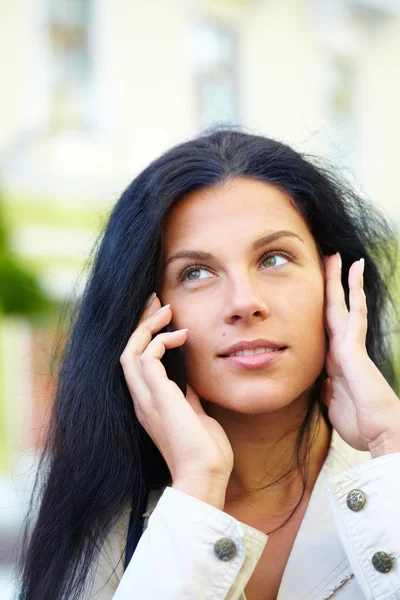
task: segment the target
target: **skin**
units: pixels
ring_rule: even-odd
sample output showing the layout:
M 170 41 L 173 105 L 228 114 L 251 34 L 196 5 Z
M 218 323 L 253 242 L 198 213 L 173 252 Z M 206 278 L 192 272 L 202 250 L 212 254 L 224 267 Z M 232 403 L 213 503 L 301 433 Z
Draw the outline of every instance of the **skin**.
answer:
M 188 336 L 184 348 L 188 382 L 200 397 L 205 411 L 221 424 L 231 443 L 235 459 L 226 499 L 243 497 L 254 487 L 270 483 L 290 468 L 298 428 L 307 408 L 309 393 L 324 364 L 326 349 L 324 318 L 324 270 L 315 241 L 305 221 L 287 195 L 274 186 L 256 181 L 236 178 L 222 187 L 195 192 L 174 206 L 166 223 L 164 240 L 166 261 L 183 250 L 203 250 L 213 255 L 212 259 L 201 261 L 202 267 L 193 269 L 194 259 L 178 258 L 167 265 L 160 293 L 163 302 L 170 304 L 175 328 L 188 328 Z M 284 355 L 274 363 L 258 370 L 248 370 L 230 365 L 218 355 L 237 341 L 260 339 L 274 340 L 287 347 Z M 281 484 L 257 496 L 264 509 L 268 494 L 273 512 L 282 507 L 282 499 L 299 494 L 298 481 L 285 479 Z M 253 242 L 269 234 L 288 230 L 300 238 L 285 236 L 254 250 Z M 322 428 L 320 450 L 326 453 L 327 428 Z M 183 279 L 179 280 L 179 270 L 189 267 Z
M 341 280 L 340 256 L 334 255 L 320 260 L 315 242 L 303 218 L 285 193 L 269 184 L 237 177 L 221 187 L 194 192 L 174 205 L 164 229 L 165 258 L 168 263 L 159 295 L 151 298 L 120 359 L 137 418 L 160 450 L 171 472 L 173 487 L 222 509 L 234 501 L 246 505 L 248 493 L 256 486 L 270 482 L 287 471 L 294 450 L 296 429 L 304 416 L 311 387 L 325 363 L 329 377 L 324 398 L 332 425 L 349 445 L 360 450 L 369 450 L 373 458 L 400 451 L 400 401 L 367 354 L 365 343 L 367 324 L 366 298 L 363 289 L 363 262 L 355 261 L 348 272 L 350 311 L 346 307 Z M 236 341 L 266 338 L 288 347 L 283 356 L 263 369 L 246 371 L 226 363 L 218 356 Z M 271 523 L 249 523 L 264 531 L 285 510 L 290 509 L 299 494 L 299 480 L 294 477 L 283 479 L 280 484 L 266 489 L 256 499 L 254 511 L 271 515 Z M 180 346 L 184 349 L 189 385 L 186 398 L 168 377 L 160 360 L 167 349 Z M 329 431 L 322 421 L 312 448 L 308 495 L 313 486 L 329 447 Z M 293 237 L 282 238 L 255 252 L 250 246 L 257 238 L 288 229 L 302 238 L 302 242 Z M 214 255 L 202 263 L 201 272 L 193 260 L 168 260 L 183 250 L 200 250 Z M 177 332 L 159 333 L 171 320 Z M 178 280 L 177 271 L 187 266 L 186 278 Z M 261 258 L 264 250 L 272 256 Z M 282 258 L 282 251 L 292 256 Z

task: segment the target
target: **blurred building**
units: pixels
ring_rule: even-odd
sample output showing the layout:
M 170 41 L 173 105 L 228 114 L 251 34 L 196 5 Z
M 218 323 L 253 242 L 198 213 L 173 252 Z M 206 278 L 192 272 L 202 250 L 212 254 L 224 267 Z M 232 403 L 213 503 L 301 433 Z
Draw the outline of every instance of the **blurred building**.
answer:
M 391 176 L 396 170 L 396 142 L 400 133 L 400 122 L 396 115 L 400 97 L 400 4 L 399 0 L 112 0 L 16 0 L 12 3 L 0 0 L 2 74 L 3 90 L 0 100 L 0 146 L 3 186 L 31 206 L 33 198 L 70 212 L 99 214 L 99 203 L 108 208 L 132 177 L 159 152 L 216 122 L 240 123 L 255 131 L 287 140 L 302 149 L 327 154 L 354 171 L 364 188 L 378 201 L 396 214 Z M 24 250 L 29 243 L 45 248 L 46 232 L 35 230 L 41 241 L 23 239 Z M 62 251 L 64 229 L 56 246 L 49 240 L 51 254 Z M 75 247 L 80 255 L 87 229 L 83 228 Z
M 400 205 L 397 181 L 397 144 L 400 137 L 400 73 L 400 0 L 112 0 L 0 0 L 2 91 L 0 98 L 0 182 L 14 250 L 39 277 L 44 289 L 58 300 L 80 292 L 91 246 L 113 203 L 139 170 L 162 151 L 216 123 L 242 124 L 250 131 L 285 140 L 301 151 L 327 156 L 400 225 Z M 33 325 L 21 319 L 0 320 L 0 452 L 0 467 L 8 473 L 23 449 L 39 444 L 42 424 L 51 396 L 51 381 L 48 376 L 54 326 L 52 315 Z

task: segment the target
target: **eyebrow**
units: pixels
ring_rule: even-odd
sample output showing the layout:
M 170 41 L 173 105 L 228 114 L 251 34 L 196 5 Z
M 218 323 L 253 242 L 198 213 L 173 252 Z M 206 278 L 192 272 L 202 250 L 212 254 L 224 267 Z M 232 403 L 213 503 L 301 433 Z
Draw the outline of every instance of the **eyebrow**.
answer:
M 284 237 L 290 237 L 298 239 L 304 244 L 304 240 L 297 234 L 289 230 L 282 230 L 264 236 L 254 241 L 252 245 L 252 250 L 257 250 L 275 241 Z M 212 254 L 207 252 L 194 250 L 183 250 L 172 255 L 165 261 L 165 266 L 169 265 L 173 261 L 179 259 L 204 260 L 204 261 L 213 259 L 214 257 Z

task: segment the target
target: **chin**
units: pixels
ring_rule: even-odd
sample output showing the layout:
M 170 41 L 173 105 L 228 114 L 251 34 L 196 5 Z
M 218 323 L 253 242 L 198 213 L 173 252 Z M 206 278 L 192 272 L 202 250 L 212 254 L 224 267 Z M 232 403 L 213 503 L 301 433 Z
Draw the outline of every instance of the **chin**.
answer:
M 214 405 L 232 411 L 245 414 L 266 414 L 281 410 L 298 403 L 302 398 L 301 405 L 304 400 L 309 398 L 312 389 L 319 373 L 310 373 L 308 377 L 303 371 L 297 380 L 293 372 L 291 378 L 284 378 L 268 376 L 263 376 L 253 380 L 240 378 L 212 377 L 201 379 L 201 384 L 196 386 L 196 382 L 190 383 L 201 399 L 205 401 L 203 407 L 206 411 L 207 404 Z
M 295 392 L 291 393 L 287 390 L 276 390 L 266 389 L 265 384 L 262 390 L 250 389 L 247 384 L 247 389 L 241 392 L 237 387 L 233 390 L 226 389 L 226 393 L 222 396 L 220 392 L 199 394 L 201 399 L 204 410 L 207 412 L 207 407 L 211 405 L 215 405 L 233 412 L 245 414 L 268 414 L 286 408 L 293 403 L 295 399 L 302 395 L 301 390 L 297 395 Z
M 300 398 L 308 398 L 313 387 L 323 367 L 324 362 L 321 358 L 321 354 L 317 356 L 310 352 L 310 361 L 308 365 L 301 361 L 294 361 L 284 369 L 280 368 L 268 371 L 243 371 L 242 373 L 221 371 L 221 369 L 215 369 L 211 364 L 206 370 L 203 365 L 187 373 L 189 383 L 199 396 L 208 403 L 222 407 L 229 410 L 245 414 L 256 414 L 269 413 L 286 408 Z M 208 376 L 203 375 L 205 370 Z

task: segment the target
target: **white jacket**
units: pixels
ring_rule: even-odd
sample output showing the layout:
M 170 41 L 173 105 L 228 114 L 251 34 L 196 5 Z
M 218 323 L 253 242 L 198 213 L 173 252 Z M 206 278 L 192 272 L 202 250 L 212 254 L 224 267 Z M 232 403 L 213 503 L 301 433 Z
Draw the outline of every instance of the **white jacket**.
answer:
M 325 600 L 332 597 L 336 600 L 400 600 L 400 452 L 373 459 L 368 452 L 355 451 L 333 430 L 329 452 L 315 484 L 309 503 L 286 565 L 277 600 Z M 226 600 L 246 600 L 244 589 L 268 541 L 267 535 L 206 503 L 170 487 L 152 490 L 148 498 L 144 532 L 125 573 L 123 567 L 129 513 L 124 514 L 105 542 L 95 574 L 94 587 L 86 597 L 101 600 Z M 214 550 L 214 544 L 223 537 L 233 540 L 237 553 L 229 560 L 220 560 Z M 371 564 L 375 552 L 384 552 L 392 557 L 393 564 L 389 572 L 381 573 Z M 362 490 L 366 499 L 365 505 L 357 512 L 349 508 L 346 501 L 348 493 L 354 489 Z

